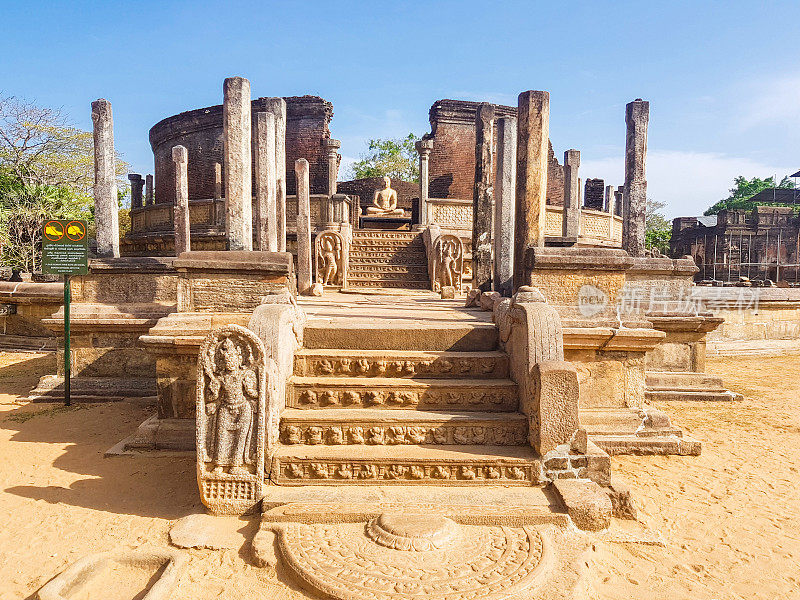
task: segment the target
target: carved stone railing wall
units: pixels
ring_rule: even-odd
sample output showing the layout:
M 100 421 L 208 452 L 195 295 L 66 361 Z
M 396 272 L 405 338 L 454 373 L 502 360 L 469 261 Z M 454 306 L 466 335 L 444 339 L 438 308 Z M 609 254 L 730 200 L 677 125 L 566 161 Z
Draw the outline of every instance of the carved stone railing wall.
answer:
M 174 226 L 173 204 L 154 204 L 130 210 L 131 225 L 130 235 L 136 236 L 153 232 L 171 232 Z M 189 201 L 189 212 L 190 224 L 193 230 L 225 231 L 225 199 L 200 199 Z M 325 225 L 322 220 L 322 203 L 329 201 L 329 196 L 321 194 L 315 194 L 310 196 L 312 226 L 319 229 Z M 357 227 L 359 197 L 355 196 L 337 196 L 337 201 L 343 202 L 347 207 L 342 211 L 347 215 L 347 220 L 353 227 Z M 286 215 L 287 233 L 296 234 L 297 196 L 287 196 Z
M 429 223 L 437 225 L 444 230 L 456 230 L 461 238 L 471 238 L 472 232 L 473 200 L 469 199 L 444 199 L 432 198 L 428 200 Z M 581 209 L 579 242 L 586 245 L 597 245 L 611 247 L 621 247 L 622 237 L 622 221 L 621 217 L 600 211 L 585 209 Z M 556 206 L 546 206 L 546 236 L 551 237 L 562 237 L 563 208 Z

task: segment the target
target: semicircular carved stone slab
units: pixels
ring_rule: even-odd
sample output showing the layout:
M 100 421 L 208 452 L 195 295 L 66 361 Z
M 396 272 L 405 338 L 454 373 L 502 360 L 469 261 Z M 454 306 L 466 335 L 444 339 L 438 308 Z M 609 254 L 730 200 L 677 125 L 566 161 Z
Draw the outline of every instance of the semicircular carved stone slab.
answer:
M 457 525 L 448 519 L 457 529 L 458 535 L 439 535 L 440 548 L 430 544 L 424 549 L 390 547 L 371 537 L 363 523 L 305 525 L 291 522 L 280 528 L 280 551 L 290 568 L 306 587 L 327 597 L 339 600 L 396 600 L 412 598 L 431 600 L 496 600 L 528 596 L 546 580 L 554 561 L 548 541 L 533 527 L 508 527 Z M 428 532 L 448 532 L 450 525 L 431 515 L 437 522 L 421 528 Z
M 202 344 L 198 358 L 196 429 L 197 437 L 197 476 L 202 501 L 212 512 L 222 514 L 242 514 L 253 509 L 263 498 L 265 454 L 264 428 L 267 387 L 267 358 L 264 344 L 253 332 L 243 326 L 232 324 L 211 331 Z

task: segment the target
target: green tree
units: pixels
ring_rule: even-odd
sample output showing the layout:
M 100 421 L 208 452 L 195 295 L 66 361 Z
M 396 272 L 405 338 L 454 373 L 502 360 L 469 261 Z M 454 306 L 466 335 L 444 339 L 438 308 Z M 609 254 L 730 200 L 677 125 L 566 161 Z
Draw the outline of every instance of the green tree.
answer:
M 73 127 L 59 110 L 39 107 L 31 103 L 12 97 L 0 97 L 0 242 L 2 246 L 1 264 L 25 271 L 35 271 L 40 267 L 41 223 L 48 218 L 86 219 L 91 227 L 94 217 L 93 195 L 92 191 L 94 182 L 92 134 Z M 128 186 L 124 177 L 129 165 L 117 157 L 116 167 L 121 198 L 126 197 Z
M 742 176 L 737 176 L 734 180 L 734 187 L 729 190 L 730 194 L 728 197 L 719 201 L 705 211 L 704 215 L 713 215 L 718 214 L 721 210 L 740 209 L 752 210 L 756 206 L 755 202 L 749 201 L 753 196 L 763 190 L 778 187 L 776 188 L 790 189 L 794 187 L 792 181 L 787 177 L 783 177 L 779 184 L 775 184 L 775 177 L 761 178 L 755 177 L 749 180 Z M 779 202 L 774 203 L 770 202 L 760 202 L 759 204 L 766 205 L 787 206 L 787 204 Z
M 655 248 L 664 254 L 668 254 L 672 229 L 671 222 L 660 212 L 667 204 L 648 198 L 646 212 L 646 230 L 645 243 L 647 248 Z
M 403 181 L 418 182 L 419 178 L 419 172 L 417 154 L 415 148 L 415 143 L 419 138 L 410 132 L 405 138 L 385 139 L 371 139 L 369 143 L 368 152 L 361 155 L 361 160 L 355 162 L 352 167 L 353 176 L 358 179 L 363 178 L 388 176 L 393 179 L 398 179 Z

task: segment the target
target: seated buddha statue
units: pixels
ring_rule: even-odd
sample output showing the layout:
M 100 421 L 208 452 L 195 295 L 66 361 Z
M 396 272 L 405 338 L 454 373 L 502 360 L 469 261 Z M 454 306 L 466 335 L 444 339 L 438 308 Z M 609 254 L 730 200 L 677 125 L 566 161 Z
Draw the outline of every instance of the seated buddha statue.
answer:
M 391 181 L 389 177 L 384 176 L 384 189 L 376 190 L 374 195 L 372 205 L 366 208 L 367 214 L 373 216 L 404 216 L 404 210 L 397 207 L 397 192 L 390 187 Z

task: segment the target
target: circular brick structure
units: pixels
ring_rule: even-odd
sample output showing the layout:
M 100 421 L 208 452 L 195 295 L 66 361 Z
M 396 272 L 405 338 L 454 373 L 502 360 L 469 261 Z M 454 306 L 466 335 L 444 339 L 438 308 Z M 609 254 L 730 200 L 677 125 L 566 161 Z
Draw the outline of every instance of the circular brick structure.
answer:
M 178 144 L 188 149 L 189 200 L 209 199 L 214 198 L 215 164 L 223 164 L 223 131 L 222 104 L 184 112 L 164 119 L 150 128 L 149 139 L 154 154 L 155 170 L 155 203 L 160 204 L 174 204 L 175 198 L 174 179 L 174 164 L 172 160 L 172 148 Z M 309 162 L 311 193 L 327 193 L 327 158 L 321 140 L 330 137 L 329 124 L 333 114 L 333 108 L 331 103 L 317 96 L 284 97 L 287 106 L 286 153 L 287 194 L 296 194 L 294 170 L 295 159 L 306 158 Z M 254 124 L 256 113 L 265 110 L 265 98 L 252 100 L 252 115 Z

